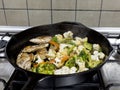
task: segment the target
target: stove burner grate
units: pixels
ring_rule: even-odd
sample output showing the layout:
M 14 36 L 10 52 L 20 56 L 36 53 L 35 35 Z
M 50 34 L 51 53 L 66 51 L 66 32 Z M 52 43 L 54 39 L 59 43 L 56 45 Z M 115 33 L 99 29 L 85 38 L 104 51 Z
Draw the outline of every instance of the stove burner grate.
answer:
M 93 76 L 94 77 L 88 78 L 90 79 L 85 81 L 85 82 L 78 84 L 69 86 L 65 86 L 64 88 L 64 86 L 60 87 L 48 87 L 44 86 L 38 82 L 33 90 L 103 90 L 103 84 L 102 86 L 103 82 L 101 82 L 102 77 L 99 75 L 100 73 L 99 71 L 98 73 Z M 18 70 L 15 70 L 12 76 L 9 81 L 6 85 L 5 89 L 3 90 L 21 90 L 23 86 L 24 86 L 27 81 L 28 77 L 26 74 L 26 73 L 23 72 Z
M 0 52 L 3 52 L 5 49 L 6 43 L 7 45 L 7 40 L 5 40 L 3 39 L 7 36 L 12 36 L 8 33 L 4 33 L 6 34 L 0 35 L 2 36 L 0 42 Z
M 5 49 L 5 45 L 6 47 L 7 41 L 5 40 L 0 40 L 0 52 L 4 51 Z

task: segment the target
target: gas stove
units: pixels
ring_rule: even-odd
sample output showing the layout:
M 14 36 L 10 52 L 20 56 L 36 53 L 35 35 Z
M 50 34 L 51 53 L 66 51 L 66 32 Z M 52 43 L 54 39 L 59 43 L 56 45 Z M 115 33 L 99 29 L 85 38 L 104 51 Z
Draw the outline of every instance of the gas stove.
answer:
M 90 27 L 93 29 L 101 33 L 106 37 L 107 37 L 114 49 L 114 50 L 108 61 L 103 66 L 94 76 L 84 82 L 77 85 L 70 86 L 66 87 L 61 87 L 57 88 L 53 87 L 47 87 L 42 84 L 46 82 L 44 81 L 36 85 L 34 90 L 87 90 L 85 89 L 92 90 L 120 90 L 120 55 L 120 28 L 104 27 Z M 20 72 L 19 70 L 15 70 L 13 66 L 9 63 L 5 56 L 5 51 L 4 53 L 5 46 L 9 40 L 12 36 L 12 35 L 31 27 L 15 26 L 0 26 L 0 90 L 21 90 L 22 86 L 26 83 L 27 77 L 25 77 L 24 73 Z M 10 82 L 11 81 L 13 82 Z

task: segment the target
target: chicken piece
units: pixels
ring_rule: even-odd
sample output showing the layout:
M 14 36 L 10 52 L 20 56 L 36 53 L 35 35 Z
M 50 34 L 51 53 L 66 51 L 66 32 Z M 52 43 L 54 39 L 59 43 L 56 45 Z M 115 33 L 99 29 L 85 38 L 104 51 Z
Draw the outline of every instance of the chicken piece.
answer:
M 22 68 L 28 70 L 32 69 L 31 68 L 31 62 L 34 58 L 34 55 L 32 54 L 24 53 L 20 53 L 17 58 L 17 65 Z
M 47 51 L 47 49 L 45 48 L 43 48 L 37 51 L 37 55 L 39 55 L 41 59 L 46 59 Z
M 40 37 L 33 38 L 29 40 L 31 42 L 37 44 L 47 43 L 53 38 L 50 36 L 38 36 Z
M 28 53 L 36 51 L 46 47 L 48 47 L 49 44 L 41 44 L 39 45 L 27 46 L 21 51 L 24 52 L 28 52 Z

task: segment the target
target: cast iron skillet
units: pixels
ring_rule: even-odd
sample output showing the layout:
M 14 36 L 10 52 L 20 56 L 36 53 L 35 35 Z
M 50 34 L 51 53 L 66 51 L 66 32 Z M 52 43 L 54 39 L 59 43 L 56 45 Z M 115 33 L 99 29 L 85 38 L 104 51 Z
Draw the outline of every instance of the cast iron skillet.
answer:
M 52 86 L 59 87 L 72 85 L 77 84 L 84 81 L 91 76 L 95 74 L 106 61 L 108 58 L 113 49 L 110 44 L 108 40 L 103 35 L 98 32 L 91 29 L 85 26 L 80 23 L 72 22 L 61 22 L 59 23 L 58 23 L 46 25 L 39 26 L 33 27 L 21 32 L 14 35 L 12 37 L 8 43 L 6 47 L 6 55 L 9 61 L 15 68 L 16 69 L 26 73 L 27 77 L 28 75 L 28 80 L 27 82 L 22 89 L 23 90 L 33 90 L 37 82 L 44 82 L 45 79 L 49 79 L 45 81 L 47 87 L 48 86 Z M 16 61 L 17 56 L 19 52 L 20 52 L 22 48 L 29 44 L 28 41 L 30 39 L 35 37 L 44 35 L 48 35 L 52 36 L 56 34 L 62 34 L 67 31 L 72 31 L 74 34 L 74 36 L 78 36 L 84 38 L 84 37 L 88 37 L 88 41 L 91 43 L 98 43 L 102 47 L 103 51 L 108 57 L 104 60 L 102 64 L 94 68 L 87 71 L 77 73 L 73 74 L 65 75 L 48 75 L 40 74 L 28 71 L 21 68 L 17 66 Z

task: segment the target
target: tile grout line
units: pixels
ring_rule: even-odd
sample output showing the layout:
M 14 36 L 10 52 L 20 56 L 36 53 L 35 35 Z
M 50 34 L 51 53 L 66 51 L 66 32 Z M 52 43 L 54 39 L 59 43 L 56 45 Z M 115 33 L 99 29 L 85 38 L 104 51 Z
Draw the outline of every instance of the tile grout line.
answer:
M 76 0 L 75 5 L 75 21 L 76 23 L 77 13 L 77 0 Z
M 101 16 L 102 12 L 103 0 L 101 0 L 100 12 L 98 24 L 98 27 L 100 27 L 101 21 Z
M 7 18 L 5 10 L 5 7 L 4 0 L 2 0 L 3 8 L 5 18 L 5 22 L 7 26 L 8 25 Z
M 28 0 L 26 0 L 26 7 L 28 20 L 28 26 L 30 26 L 30 20 L 28 7 Z
M 50 5 L 51 7 L 50 11 L 51 9 L 51 25 L 53 22 L 53 11 L 52 4 L 52 0 L 51 0 L 50 4 L 52 5 Z
M 120 10 L 106 10 L 108 9 L 104 10 L 94 10 L 90 9 L 92 10 L 88 9 L 76 9 L 76 11 L 96 11 L 109 12 L 120 12 Z M 75 11 L 75 9 L 52 9 L 52 11 Z M 23 8 L 22 9 L 18 8 L 0 8 L 0 9 L 11 10 L 27 10 Z M 42 10 L 51 11 L 51 9 L 27 9 L 30 10 Z
M 2 11 L 3 9 L 3 12 L 5 20 L 4 20 L 6 25 L 10 24 L 9 23 L 9 21 L 7 16 L 7 14 L 8 16 L 7 11 L 12 10 L 27 10 L 26 14 L 27 12 L 27 15 L 26 15 L 28 19 L 27 18 L 28 22 L 29 23 L 27 23 L 29 27 L 31 23 L 30 20 L 31 20 L 30 17 L 30 11 L 28 10 L 37 10 L 41 11 L 39 10 L 43 11 L 41 10 L 45 11 L 43 10 L 49 11 L 50 15 L 48 15 L 52 17 L 48 18 L 52 21 L 50 21 L 51 25 L 54 21 L 54 11 L 59 11 L 57 12 L 62 11 L 69 11 L 67 12 L 73 11 L 73 12 L 75 16 L 72 18 L 76 21 L 75 22 L 77 21 L 77 17 L 78 11 L 84 11 L 82 12 L 86 11 L 90 11 L 97 12 L 99 13 L 98 17 L 97 26 L 100 27 L 102 22 L 101 21 L 102 17 L 102 13 L 105 12 L 120 12 L 120 10 L 109 10 L 107 9 L 103 10 L 103 2 L 104 4 L 103 0 L 101 0 L 100 7 L 100 8 L 96 10 L 90 9 L 79 9 L 77 8 L 77 4 L 78 0 L 75 0 L 75 7 L 74 5 L 75 9 L 74 8 L 72 9 L 67 8 L 69 9 L 53 9 L 53 0 L 50 0 L 50 8 L 46 9 L 35 9 L 29 8 L 28 3 L 29 5 L 28 0 L 26 0 L 26 8 L 6 8 L 6 5 L 5 0 L 2 0 L 3 8 L 0 8 Z

